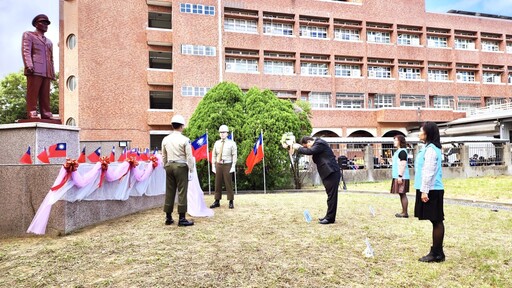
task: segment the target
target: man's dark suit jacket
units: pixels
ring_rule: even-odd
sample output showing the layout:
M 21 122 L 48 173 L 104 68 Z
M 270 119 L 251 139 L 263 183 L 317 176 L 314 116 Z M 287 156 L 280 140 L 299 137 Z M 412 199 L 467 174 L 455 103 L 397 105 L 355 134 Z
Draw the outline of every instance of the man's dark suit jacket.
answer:
M 340 170 L 334 154 L 332 150 L 329 146 L 327 142 L 321 139 L 316 138 L 311 148 L 306 148 L 302 147 L 297 150 L 299 153 L 307 155 L 312 155 L 313 162 L 317 165 L 317 169 L 319 174 L 322 179 L 326 178 L 332 173 Z

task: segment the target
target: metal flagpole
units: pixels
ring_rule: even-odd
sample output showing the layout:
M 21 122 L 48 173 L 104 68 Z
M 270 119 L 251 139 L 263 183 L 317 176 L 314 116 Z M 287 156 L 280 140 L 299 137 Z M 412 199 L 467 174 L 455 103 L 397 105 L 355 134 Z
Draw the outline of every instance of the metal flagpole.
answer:
M 262 147 L 263 157 L 262 159 L 263 163 L 263 170 L 264 190 L 264 194 L 266 194 L 266 182 L 265 165 L 265 158 L 264 147 L 263 134 L 262 130 L 260 131 L 261 135 L 260 133 L 262 140 L 262 144 L 261 142 Z
M 207 162 L 208 176 L 208 180 L 209 196 L 211 193 L 210 174 L 210 166 L 209 149 L 208 135 L 208 131 L 206 128 L 206 136 L 207 154 Z
M 234 178 L 235 186 L 235 194 L 237 194 L 237 184 L 236 169 L 236 162 L 235 164 Z M 234 141 L 234 135 L 232 130 L 231 135 L 231 140 Z

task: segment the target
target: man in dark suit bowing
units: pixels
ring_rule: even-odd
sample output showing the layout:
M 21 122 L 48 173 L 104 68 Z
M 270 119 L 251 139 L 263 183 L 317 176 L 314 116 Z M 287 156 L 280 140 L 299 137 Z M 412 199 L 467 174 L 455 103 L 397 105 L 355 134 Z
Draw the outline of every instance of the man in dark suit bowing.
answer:
M 294 143 L 293 147 L 299 154 L 312 155 L 313 162 L 317 165 L 317 169 L 320 176 L 328 197 L 327 200 L 327 204 L 328 208 L 325 217 L 319 219 L 319 224 L 330 224 L 335 222 L 338 198 L 338 191 L 341 175 L 340 169 L 336 160 L 336 158 L 332 150 L 329 146 L 327 142 L 321 139 L 306 136 L 301 139 L 300 144 Z

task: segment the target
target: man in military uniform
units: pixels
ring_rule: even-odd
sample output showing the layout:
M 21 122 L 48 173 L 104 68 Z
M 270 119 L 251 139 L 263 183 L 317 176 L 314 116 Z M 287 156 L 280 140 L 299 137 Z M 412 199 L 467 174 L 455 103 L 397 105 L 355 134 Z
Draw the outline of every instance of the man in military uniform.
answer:
M 50 89 L 51 81 L 55 79 L 53 56 L 53 45 L 51 41 L 43 35 L 48 31 L 48 27 L 51 23 L 46 15 L 41 14 L 34 17 L 32 24 L 37 30 L 24 32 L 22 40 L 22 56 L 24 64 L 24 74 L 27 78 L 27 90 L 26 101 L 27 115 L 28 119 L 34 119 L 39 118 L 37 114 L 37 104 L 39 100 L 41 118 L 46 119 L 53 119 L 50 107 Z
M 229 130 L 227 125 L 222 125 L 219 127 L 220 139 L 215 142 L 212 153 L 212 170 L 215 174 L 215 201 L 209 208 L 215 208 L 220 207 L 220 202 L 222 190 L 222 184 L 224 183 L 226 189 L 227 197 L 229 201 L 229 208 L 234 209 L 234 202 L 233 204 L 234 197 L 231 173 L 234 173 L 237 160 L 237 146 L 235 142 L 227 138 Z
M 194 168 L 195 162 L 192 152 L 189 138 L 183 135 L 182 132 L 185 126 L 185 121 L 182 115 L 174 115 L 171 121 L 173 131 L 162 140 L 162 149 L 164 166 L 166 173 L 166 193 L 164 209 L 166 216 L 165 225 L 171 225 L 174 221 L 172 215 L 177 189 L 178 191 L 178 208 L 179 217 L 178 226 L 190 226 L 195 223 L 186 219 L 185 215 L 187 211 L 187 203 L 188 181 L 191 179 L 190 176 Z

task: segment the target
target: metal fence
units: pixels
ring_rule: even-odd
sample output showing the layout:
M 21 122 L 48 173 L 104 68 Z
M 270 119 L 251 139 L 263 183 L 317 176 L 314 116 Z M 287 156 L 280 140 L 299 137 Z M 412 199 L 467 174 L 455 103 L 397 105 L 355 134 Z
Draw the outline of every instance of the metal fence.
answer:
M 468 144 L 469 157 L 469 162 L 470 166 L 483 166 L 500 165 L 504 165 L 504 161 L 503 157 L 504 153 L 504 146 L 499 144 L 485 143 L 486 144 L 480 143 L 476 144 Z

